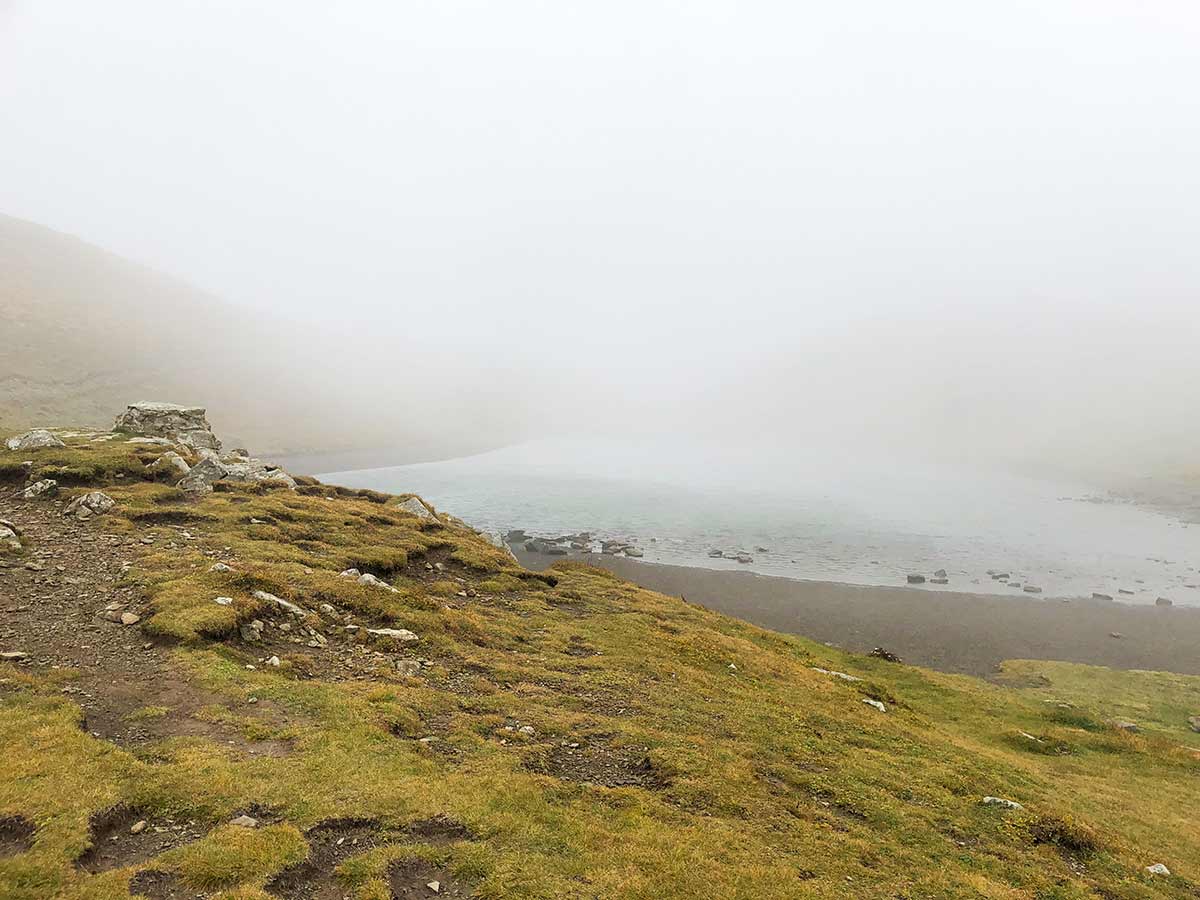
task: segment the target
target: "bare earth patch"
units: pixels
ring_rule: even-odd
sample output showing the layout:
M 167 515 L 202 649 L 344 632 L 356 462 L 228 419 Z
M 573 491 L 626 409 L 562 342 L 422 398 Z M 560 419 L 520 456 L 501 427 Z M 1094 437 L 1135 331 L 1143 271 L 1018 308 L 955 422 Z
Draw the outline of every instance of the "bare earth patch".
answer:
M 156 822 L 149 813 L 124 805 L 120 805 L 93 815 L 90 826 L 91 846 L 76 862 L 76 867 L 93 874 L 142 863 L 171 848 L 197 840 L 203 833 L 193 825 L 167 822 Z M 143 821 L 147 824 L 135 834 L 132 830 L 136 824 Z
M 0 817 L 0 858 L 17 855 L 25 852 L 32 847 L 36 829 L 32 822 L 20 816 Z
M 313 827 L 307 834 L 309 849 L 307 858 L 302 862 L 279 873 L 267 885 L 266 892 L 286 900 L 341 900 L 349 891 L 337 878 L 336 869 L 345 860 L 374 848 L 379 842 L 379 827 L 370 820 L 340 819 L 323 822 Z
M 470 886 L 452 876 L 448 870 L 436 867 L 429 863 L 421 860 L 401 860 L 392 864 L 388 871 L 388 882 L 393 900 L 407 900 L 413 898 L 449 897 L 463 899 L 476 897 Z M 436 882 L 437 890 L 429 886 Z
M 149 900 L 192 900 L 196 895 L 195 891 L 184 888 L 175 874 L 150 869 L 140 872 L 131 879 L 129 885 L 129 893 L 134 896 L 142 895 Z
M 558 745 L 551 747 L 546 755 L 532 762 L 529 769 L 569 781 L 611 787 L 639 787 L 655 789 L 665 786 L 668 780 L 658 771 L 646 754 L 647 748 L 614 748 L 601 743 L 581 743 L 577 745 Z

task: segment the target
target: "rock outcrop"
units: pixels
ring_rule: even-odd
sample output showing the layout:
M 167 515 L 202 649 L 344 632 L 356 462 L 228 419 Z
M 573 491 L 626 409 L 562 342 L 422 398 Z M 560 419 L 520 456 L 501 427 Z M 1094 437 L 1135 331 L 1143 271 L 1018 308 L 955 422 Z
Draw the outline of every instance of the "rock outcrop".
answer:
M 434 513 L 418 498 L 414 496 L 404 501 L 397 504 L 398 509 L 424 520 L 436 520 Z
M 177 486 L 188 493 L 204 493 L 212 490 L 212 484 L 218 480 L 248 483 L 275 482 L 290 489 L 295 489 L 296 481 L 282 469 L 257 459 L 250 459 L 239 456 L 227 458 L 223 460 L 208 456 L 193 466 L 187 474 L 177 482 Z
M 206 410 L 201 407 L 190 407 L 169 403 L 144 401 L 131 404 L 116 420 L 113 430 L 130 434 L 173 439 L 196 450 L 220 450 L 221 444 L 214 434 L 206 418 Z
M 27 486 L 22 492 L 22 497 L 26 500 L 47 499 L 58 493 L 58 482 L 52 479 L 43 479 Z
M 8 439 L 6 443 L 7 449 L 13 451 L 28 451 L 49 448 L 61 448 L 66 445 L 50 432 L 44 429 L 36 429 Z

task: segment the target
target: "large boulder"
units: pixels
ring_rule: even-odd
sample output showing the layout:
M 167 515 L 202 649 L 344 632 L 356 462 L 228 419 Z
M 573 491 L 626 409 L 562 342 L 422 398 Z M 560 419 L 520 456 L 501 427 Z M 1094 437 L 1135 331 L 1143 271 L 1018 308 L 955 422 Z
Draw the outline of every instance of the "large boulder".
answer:
M 48 448 L 60 448 L 66 445 L 46 429 L 36 429 L 8 439 L 6 443 L 7 449 L 13 451 L 27 451 Z
M 116 505 L 115 501 L 105 493 L 98 491 L 92 491 L 78 497 L 71 501 L 64 511 L 64 515 L 73 516 L 81 520 L 107 513 Z
M 131 404 L 116 420 L 113 431 L 145 436 L 174 439 L 187 446 L 197 449 L 219 450 L 221 446 L 206 418 L 206 410 L 201 407 L 190 407 L 169 403 L 144 401 Z

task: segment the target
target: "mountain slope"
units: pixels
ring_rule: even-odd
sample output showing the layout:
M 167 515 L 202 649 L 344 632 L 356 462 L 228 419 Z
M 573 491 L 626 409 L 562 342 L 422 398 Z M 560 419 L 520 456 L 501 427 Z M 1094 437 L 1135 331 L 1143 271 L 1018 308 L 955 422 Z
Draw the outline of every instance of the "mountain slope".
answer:
M 80 435 L 65 448 L 35 451 L 33 477 L 52 475 L 71 485 L 59 500 L 22 502 L 0 491 L 0 516 L 13 520 L 26 545 L 0 582 L 10 605 L 4 648 L 27 655 L 0 668 L 0 896 L 13 899 L 193 896 L 197 892 L 233 900 L 327 897 L 626 898 L 1185 898 L 1200 890 L 1200 832 L 1193 812 L 1200 757 L 1183 734 L 1146 721 L 1141 734 L 1111 727 L 1104 697 L 1082 697 L 1077 673 L 1061 698 L 1039 677 L 1032 693 L 841 652 L 730 619 L 575 563 L 528 573 L 482 536 L 407 499 L 302 481 L 297 492 L 229 483 L 197 501 L 148 476 L 159 448 Z M 118 502 L 109 515 L 82 523 L 59 514 L 69 496 L 100 487 Z M 0 452 L 0 476 L 8 489 L 24 482 L 26 453 Z M 1126 710 L 1143 681 L 1109 672 Z M 1020 810 L 983 802 L 990 796 L 1018 802 Z M 1144 871 L 1153 863 L 1166 863 L 1170 877 Z M 380 580 L 341 575 L 351 566 Z

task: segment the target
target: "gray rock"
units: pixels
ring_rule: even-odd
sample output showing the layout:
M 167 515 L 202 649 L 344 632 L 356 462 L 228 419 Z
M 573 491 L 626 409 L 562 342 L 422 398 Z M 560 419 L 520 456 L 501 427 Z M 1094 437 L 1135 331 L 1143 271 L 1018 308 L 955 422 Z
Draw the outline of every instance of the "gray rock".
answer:
M 419 498 L 414 496 L 397 504 L 397 509 L 424 520 L 436 520 L 436 516 Z
M 991 796 L 986 796 L 981 800 L 981 805 L 993 806 L 997 806 L 1013 810 L 1023 810 L 1024 808 L 1020 803 L 1007 799 Z
M 722 550 L 717 549 L 713 549 L 708 552 L 709 558 L 723 558 L 724 554 Z
M 1032 594 L 1038 594 L 1042 593 L 1042 589 L 1043 588 L 1027 584 L 1023 588 L 1024 592 Z
M 923 584 L 927 581 L 924 575 L 916 574 L 909 574 L 907 577 L 907 583 L 912 584 Z
M 154 461 L 148 468 L 151 473 L 165 475 L 172 477 L 179 478 L 188 474 L 191 467 L 176 451 L 168 451 Z
M 627 547 L 624 552 L 624 556 L 632 558 L 641 558 L 645 555 L 641 549 L 634 547 Z
M 7 449 L 13 451 L 25 451 L 49 448 L 58 448 L 65 447 L 64 443 L 48 431 L 44 429 L 35 429 L 20 435 L 9 438 L 6 442 Z
M 421 663 L 417 660 L 406 659 L 396 660 L 395 666 L 398 673 L 403 676 L 411 677 L 415 677 L 419 675 L 422 668 Z
M 1145 867 L 1145 871 L 1150 874 L 1157 876 L 1170 876 L 1170 871 L 1168 867 L 1161 863 L 1156 863 Z
M 744 564 L 748 564 L 753 563 L 753 558 L 750 554 L 742 552 L 743 553 L 737 553 L 734 558 L 737 563 Z
M 1155 605 L 1159 607 L 1169 607 L 1173 605 L 1173 601 L 1168 598 L 1160 596 L 1156 598 Z
M 949 585 L 949 580 L 945 577 L 932 577 L 929 583 L 937 585 Z
M 292 614 L 302 617 L 307 615 L 307 611 L 295 604 L 265 591 L 258 590 L 253 592 L 252 596 L 259 601 L 277 606 Z
M 233 598 L 224 596 L 219 596 L 214 598 L 214 602 L 219 605 L 224 606 L 231 606 L 234 602 Z
M 869 698 L 863 698 L 862 702 L 876 709 L 881 712 L 887 712 L 886 705 L 879 701 Z
M 76 498 L 70 502 L 62 514 L 75 517 L 81 520 L 105 514 L 115 507 L 116 503 L 112 498 L 100 491 L 92 491 Z
M 1092 599 L 1100 601 L 1111 602 L 1113 601 L 1113 597 L 1108 594 L 1097 592 L 1092 592 Z
M 256 828 L 258 824 L 258 820 L 247 815 L 242 815 L 230 821 L 230 825 L 245 828 Z
M 42 479 L 26 487 L 22 493 L 22 497 L 26 500 L 47 499 L 57 494 L 58 490 L 58 482 L 52 479 Z
M 249 643 L 256 643 L 260 641 L 265 625 L 261 620 L 256 619 L 251 622 L 240 626 L 239 632 L 242 639 Z
M 1200 716 L 1190 716 L 1187 721 L 1193 731 L 1200 733 Z
M 1133 722 L 1121 720 L 1115 720 L 1111 723 L 1114 728 L 1131 733 L 1140 733 L 1140 726 Z
M 247 483 L 279 482 L 294 490 L 297 485 L 296 481 L 285 471 L 279 467 L 264 462 L 258 459 L 246 459 L 238 458 L 234 461 L 228 460 L 221 463 L 224 469 L 222 480 Z
M 946 579 L 948 576 L 947 572 L 944 568 L 940 568 L 934 572 L 934 578 L 942 579 Z
M 385 589 L 394 593 L 399 593 L 399 591 L 381 579 L 369 573 L 363 573 L 356 579 L 358 584 Z
M 214 482 L 223 478 L 226 471 L 224 465 L 217 460 L 210 457 L 203 459 L 190 469 L 188 473 L 177 482 L 176 486 L 187 493 L 206 493 L 211 491 Z
M 377 629 L 366 629 L 366 633 L 371 636 L 384 639 L 402 645 L 418 642 L 419 638 L 416 634 L 406 629 L 382 628 Z
M 15 530 L 7 526 L 0 526 L 0 550 L 14 552 L 21 550 L 22 546 L 21 542 Z
M 834 670 L 828 670 L 820 667 L 812 666 L 812 670 L 817 672 L 835 677 L 848 682 L 857 682 L 862 680 L 861 678 L 842 672 Z
M 189 407 L 168 403 L 144 401 L 132 404 L 116 419 L 113 431 L 144 436 L 175 439 L 186 446 L 198 449 L 219 450 L 221 446 L 206 418 L 206 410 L 201 407 Z
M 218 562 L 209 568 L 209 572 L 220 573 L 227 573 L 233 571 L 232 567 L 222 562 Z

